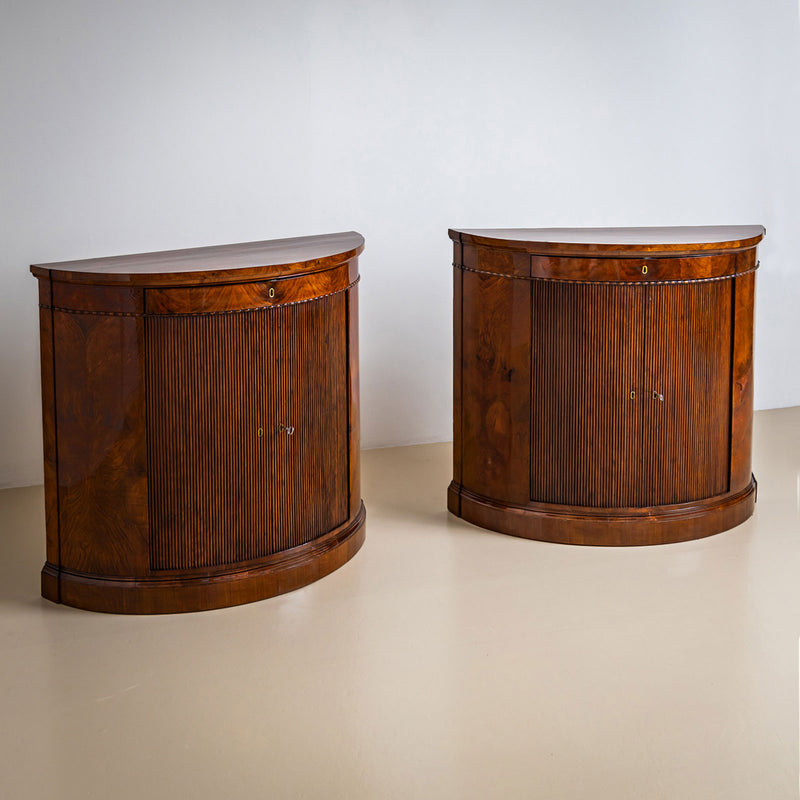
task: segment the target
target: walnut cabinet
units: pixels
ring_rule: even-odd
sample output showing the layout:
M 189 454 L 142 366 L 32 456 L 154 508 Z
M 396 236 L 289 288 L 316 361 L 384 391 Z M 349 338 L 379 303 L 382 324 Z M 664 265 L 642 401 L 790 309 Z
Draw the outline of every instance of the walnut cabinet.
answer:
M 752 514 L 756 485 L 751 469 L 753 307 L 757 245 L 765 233 L 761 226 L 625 229 L 453 230 L 455 279 L 454 478 L 447 495 L 450 511 L 477 525 L 524 537 L 571 543 L 618 545 L 662 543 L 702 537 L 730 528 Z
M 154 613 L 209 609 L 261 599 L 305 585 L 343 565 L 363 543 L 365 511 L 360 497 L 357 308 L 357 258 L 364 245 L 359 233 L 321 236 L 33 266 L 31 271 L 39 278 L 47 541 L 47 560 L 42 575 L 42 593 L 48 599 L 87 609 L 131 613 Z

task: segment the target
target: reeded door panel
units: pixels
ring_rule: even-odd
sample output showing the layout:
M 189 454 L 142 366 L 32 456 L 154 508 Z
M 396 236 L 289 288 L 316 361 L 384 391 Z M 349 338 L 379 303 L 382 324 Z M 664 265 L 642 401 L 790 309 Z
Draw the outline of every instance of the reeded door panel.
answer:
M 347 423 L 348 419 L 346 313 L 344 292 L 314 301 L 244 312 L 147 317 L 148 435 L 149 502 L 152 570 L 215 567 L 260 558 L 305 543 L 347 521 Z
M 532 398 L 531 499 L 538 502 L 597 507 L 643 507 L 688 502 L 727 492 L 729 483 L 731 363 L 731 280 L 715 280 L 670 284 L 574 283 L 533 280 L 532 305 Z
M 691 501 L 726 492 L 729 486 L 731 338 L 731 280 L 676 284 L 654 284 L 647 287 L 645 382 L 644 412 L 643 483 L 647 488 L 643 505 L 660 505 Z
M 642 441 L 642 410 L 640 392 L 643 365 L 644 289 L 640 286 L 618 283 L 586 284 L 532 280 L 532 400 L 531 499 L 541 502 L 581 506 L 614 507 L 638 505 L 641 491 L 639 476 Z

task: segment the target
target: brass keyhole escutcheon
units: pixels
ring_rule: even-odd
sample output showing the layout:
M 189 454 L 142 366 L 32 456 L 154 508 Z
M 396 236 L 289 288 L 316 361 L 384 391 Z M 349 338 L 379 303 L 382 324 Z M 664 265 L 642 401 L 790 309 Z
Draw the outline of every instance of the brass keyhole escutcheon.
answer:
M 263 435 L 263 428 L 261 427 L 259 427 L 257 431 L 257 435 L 260 439 Z
M 646 264 L 642 266 L 642 274 L 646 275 L 648 272 L 648 267 Z
M 269 299 L 270 298 L 274 298 L 275 296 L 275 289 L 272 287 L 271 287 L 268 292 Z
M 636 394 L 634 390 L 631 390 L 630 393 L 630 399 L 635 399 Z

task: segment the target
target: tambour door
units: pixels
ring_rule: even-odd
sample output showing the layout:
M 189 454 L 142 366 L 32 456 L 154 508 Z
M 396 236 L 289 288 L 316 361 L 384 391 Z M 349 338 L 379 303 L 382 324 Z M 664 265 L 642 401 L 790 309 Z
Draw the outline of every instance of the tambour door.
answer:
M 532 280 L 532 335 L 531 498 L 538 502 L 597 507 L 642 507 L 688 502 L 727 492 L 730 469 L 731 279 L 670 283 L 576 283 Z
M 644 386 L 643 465 L 642 486 L 646 489 L 642 505 L 660 505 L 692 501 L 723 493 L 729 489 L 732 317 L 732 279 L 669 283 L 646 286 Z
M 155 570 L 218 567 L 264 557 L 305 543 L 347 521 L 347 431 L 348 421 L 346 300 L 344 292 L 311 301 L 231 313 L 149 316 L 147 320 L 148 455 L 151 568 Z
M 533 279 L 532 283 L 531 497 L 535 502 L 598 507 L 637 506 L 641 497 L 642 409 L 640 393 L 644 352 L 645 293 L 640 285 L 621 283 L 584 283 Z

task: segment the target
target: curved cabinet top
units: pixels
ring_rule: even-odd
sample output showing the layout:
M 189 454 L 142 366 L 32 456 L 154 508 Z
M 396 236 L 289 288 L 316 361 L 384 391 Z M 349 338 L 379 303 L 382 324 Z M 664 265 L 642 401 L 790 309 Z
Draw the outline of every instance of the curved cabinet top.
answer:
M 731 253 L 754 248 L 765 235 L 765 228 L 760 225 L 740 225 L 736 226 L 708 226 L 609 228 L 471 229 L 449 229 L 450 238 L 463 244 L 504 249 L 535 255 L 582 257 L 608 257 L 629 258 L 660 255 L 666 257 Z
M 359 233 L 351 231 L 331 234 L 131 255 L 31 265 L 31 271 L 36 277 L 69 283 L 154 287 L 221 284 L 257 281 L 279 277 L 298 276 L 326 271 L 353 260 L 364 249 L 364 239 Z

